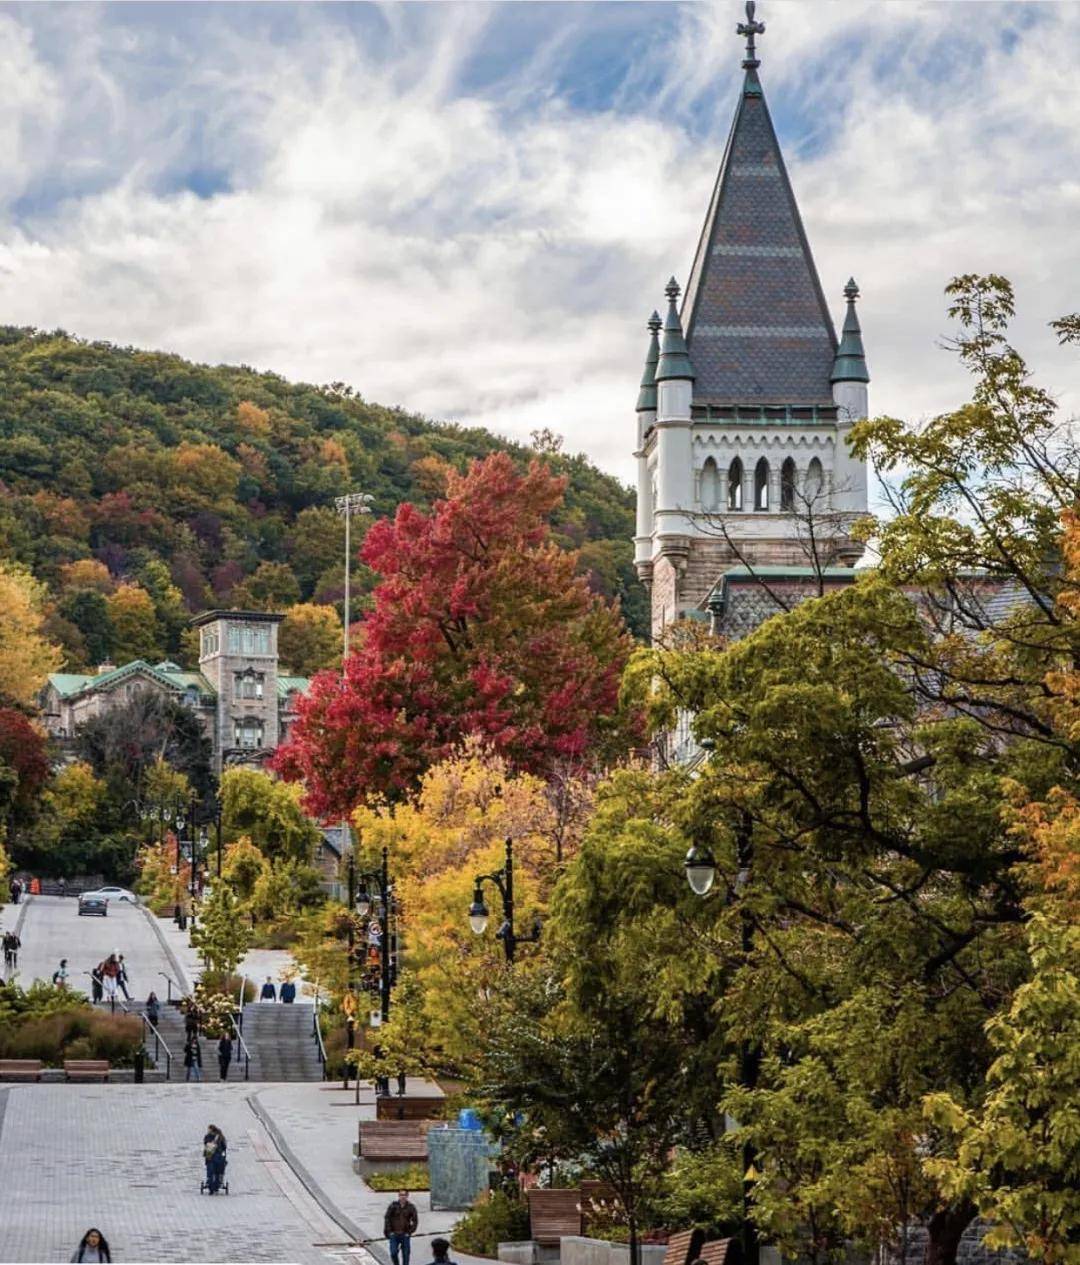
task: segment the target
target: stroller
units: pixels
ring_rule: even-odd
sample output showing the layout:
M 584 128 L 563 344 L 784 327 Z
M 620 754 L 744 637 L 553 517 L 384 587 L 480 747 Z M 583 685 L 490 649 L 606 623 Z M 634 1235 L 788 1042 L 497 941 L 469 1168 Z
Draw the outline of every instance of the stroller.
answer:
M 204 1160 L 207 1170 L 206 1176 L 200 1183 L 200 1193 L 212 1194 L 223 1192 L 228 1196 L 229 1190 L 229 1184 L 225 1178 L 225 1174 L 228 1162 L 226 1153 L 212 1144 L 206 1144 L 204 1148 Z

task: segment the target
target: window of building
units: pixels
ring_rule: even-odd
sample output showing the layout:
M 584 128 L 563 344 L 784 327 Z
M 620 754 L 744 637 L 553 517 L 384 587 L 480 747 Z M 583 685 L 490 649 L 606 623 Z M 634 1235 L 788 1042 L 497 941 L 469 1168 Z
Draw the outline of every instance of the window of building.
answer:
M 250 671 L 234 674 L 234 687 L 235 697 L 242 699 L 262 700 L 263 696 L 263 685 L 264 679 L 262 675 Z
M 795 507 L 796 466 L 793 459 L 789 457 L 784 461 L 781 471 L 781 510 L 785 512 L 793 512 Z
M 767 511 L 769 507 L 769 463 L 763 456 L 758 462 L 755 469 L 754 484 L 754 509 L 760 511 Z
M 233 624 L 228 628 L 228 648 L 230 653 L 239 654 L 267 654 L 271 653 L 270 628 L 265 625 L 244 624 L 240 625 Z
M 713 511 L 719 508 L 719 475 L 715 460 L 711 457 L 705 461 L 701 474 L 700 489 L 700 501 L 703 509 L 707 511 Z
M 741 511 L 743 491 L 742 487 L 743 481 L 743 468 L 741 460 L 737 456 L 730 464 L 728 476 L 728 511 Z
M 204 632 L 202 636 L 202 656 L 207 657 L 217 653 L 219 648 L 219 638 L 217 632 Z
M 234 734 L 236 748 L 257 749 L 263 746 L 263 723 L 259 718 L 248 717 L 236 721 Z
M 823 469 L 819 459 L 815 457 L 810 461 L 807 471 L 805 486 L 807 504 L 812 506 L 815 500 L 822 495 L 824 487 Z

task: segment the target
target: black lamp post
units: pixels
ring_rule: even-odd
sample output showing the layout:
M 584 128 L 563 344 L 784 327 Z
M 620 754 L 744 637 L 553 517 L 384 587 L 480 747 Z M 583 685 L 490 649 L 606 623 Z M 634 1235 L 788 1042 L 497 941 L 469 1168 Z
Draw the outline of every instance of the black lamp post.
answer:
M 390 953 L 391 945 L 390 928 L 393 894 L 388 865 L 388 848 L 384 846 L 381 855 L 381 865 L 378 871 L 363 872 L 360 876 L 361 886 L 353 901 L 353 906 L 362 918 L 367 916 L 374 900 L 368 886 L 370 882 L 374 887 L 379 901 L 380 945 L 380 1015 L 382 1023 L 386 1023 L 390 1015 L 392 981 Z
M 356 876 L 354 851 L 350 849 L 348 860 L 347 877 L 348 905 L 346 992 L 348 996 L 353 996 L 353 981 L 355 930 L 353 913 L 355 900 L 355 886 Z M 347 1051 L 352 1051 L 355 1046 L 355 1016 L 351 1012 L 346 1015 L 346 1039 Z M 343 1088 L 348 1088 L 350 1062 L 346 1059 L 344 1063 L 344 1070 Z
M 756 1230 L 750 1218 L 750 1206 L 756 1168 L 756 1149 L 747 1141 L 742 1152 L 743 1186 L 743 1225 L 741 1235 L 742 1259 L 745 1265 L 757 1265 L 759 1258 L 759 1244 Z M 693 844 L 684 861 L 688 882 L 696 895 L 705 897 L 712 887 L 718 866 L 709 847 Z M 754 856 L 752 821 L 748 813 L 741 813 L 735 828 L 735 857 L 738 868 L 735 884 L 735 895 L 741 894 L 749 882 Z M 750 1040 L 742 1040 L 739 1050 L 739 1084 L 750 1089 L 757 1085 L 762 1055 L 761 1046 Z M 744 902 L 740 906 L 741 949 L 745 959 L 753 950 L 753 915 Z
M 477 936 L 483 934 L 488 924 L 489 912 L 484 900 L 483 885 L 488 882 L 497 888 L 501 896 L 503 912 L 503 921 L 496 934 L 502 940 L 506 958 L 509 964 L 514 961 L 517 945 L 521 943 L 535 943 L 539 941 L 541 933 L 539 920 L 535 920 L 531 933 L 527 936 L 516 935 L 514 928 L 513 841 L 509 836 L 505 841 L 506 859 L 503 868 L 492 873 L 476 876 L 473 899 L 468 915 L 471 928 Z

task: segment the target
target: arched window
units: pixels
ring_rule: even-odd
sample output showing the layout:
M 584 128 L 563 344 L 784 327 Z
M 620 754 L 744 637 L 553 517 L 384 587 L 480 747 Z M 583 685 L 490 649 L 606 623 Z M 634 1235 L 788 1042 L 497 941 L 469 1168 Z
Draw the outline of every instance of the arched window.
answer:
M 807 471 L 805 487 L 807 504 L 811 506 L 822 494 L 824 487 L 824 479 L 821 461 L 815 456 L 810 462 Z
M 769 463 L 763 456 L 756 465 L 754 479 L 754 509 L 760 511 L 767 511 L 769 507 Z
M 743 504 L 743 468 L 741 460 L 737 456 L 731 463 L 728 474 L 728 511 L 741 511 Z
M 701 472 L 700 489 L 700 500 L 702 507 L 705 511 L 714 511 L 720 508 L 719 501 L 719 473 L 714 459 L 710 457 L 705 462 Z
M 783 463 L 781 471 L 781 485 L 780 489 L 781 503 L 781 510 L 785 512 L 794 512 L 795 503 L 796 467 L 793 459 L 789 457 Z

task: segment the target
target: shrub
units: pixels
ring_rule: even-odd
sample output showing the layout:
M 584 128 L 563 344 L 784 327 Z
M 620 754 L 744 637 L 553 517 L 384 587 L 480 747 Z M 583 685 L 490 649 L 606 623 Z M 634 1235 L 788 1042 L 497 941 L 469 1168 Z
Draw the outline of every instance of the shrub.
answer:
M 527 1205 L 524 1200 L 501 1191 L 484 1193 L 455 1227 L 453 1233 L 453 1245 L 461 1253 L 495 1258 L 499 1242 L 519 1242 L 531 1238 Z
M 115 1066 L 130 1066 L 142 1041 L 142 1024 L 135 1016 L 91 1011 L 89 1006 L 73 1005 L 68 995 L 68 1009 L 46 1014 L 23 1013 L 0 1025 L 0 1057 L 39 1059 L 48 1066 L 60 1066 L 65 1058 L 105 1059 Z
M 362 1179 L 372 1190 L 382 1192 L 395 1192 L 400 1189 L 406 1189 L 410 1191 L 425 1191 L 430 1189 L 430 1178 L 428 1165 L 416 1162 L 403 1169 L 395 1170 L 378 1170 L 367 1175 Z

